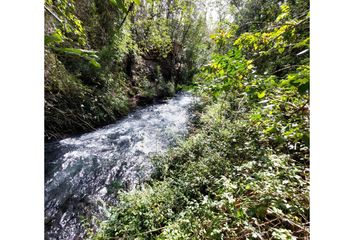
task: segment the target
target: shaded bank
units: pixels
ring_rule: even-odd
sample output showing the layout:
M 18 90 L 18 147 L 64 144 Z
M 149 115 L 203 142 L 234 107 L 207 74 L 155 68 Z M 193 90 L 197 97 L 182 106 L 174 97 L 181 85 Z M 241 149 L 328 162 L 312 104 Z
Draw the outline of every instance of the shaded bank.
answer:
M 178 84 L 188 84 L 191 80 L 198 67 L 199 59 L 206 59 L 207 38 L 205 14 L 197 9 L 197 1 L 144 1 L 131 0 L 123 1 L 80 0 L 76 1 L 72 0 L 59 1 L 55 0 L 45 0 L 45 7 L 45 112 L 45 136 L 46 140 L 62 139 L 76 133 L 82 133 L 113 122 L 119 117 L 124 116 L 137 106 L 152 102 L 157 99 L 173 96 Z

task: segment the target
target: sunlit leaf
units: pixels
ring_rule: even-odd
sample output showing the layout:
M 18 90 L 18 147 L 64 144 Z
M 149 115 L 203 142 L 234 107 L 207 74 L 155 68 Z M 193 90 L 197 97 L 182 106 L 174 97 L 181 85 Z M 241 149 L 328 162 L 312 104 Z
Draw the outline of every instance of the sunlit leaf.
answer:
M 265 89 L 264 91 L 260 92 L 257 93 L 258 98 L 261 99 L 265 97 L 266 91 Z

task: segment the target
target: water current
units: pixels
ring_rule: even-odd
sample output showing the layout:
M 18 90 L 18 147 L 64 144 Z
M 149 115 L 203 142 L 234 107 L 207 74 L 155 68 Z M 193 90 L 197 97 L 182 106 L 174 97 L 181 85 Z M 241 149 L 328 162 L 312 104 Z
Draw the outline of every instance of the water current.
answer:
M 188 93 L 180 93 L 165 102 L 138 109 L 115 123 L 82 135 L 68 138 L 56 142 L 46 143 L 45 148 L 45 240 L 70 240 L 83 239 L 85 232 L 85 223 L 91 225 L 95 222 L 93 216 L 103 219 L 107 216 L 107 205 L 117 204 L 115 196 L 118 188 L 122 188 L 126 190 L 131 190 L 149 178 L 153 169 L 152 163 L 149 159 L 151 155 L 163 152 L 175 144 L 177 140 L 185 137 L 188 132 L 191 113 L 190 108 L 197 99 Z

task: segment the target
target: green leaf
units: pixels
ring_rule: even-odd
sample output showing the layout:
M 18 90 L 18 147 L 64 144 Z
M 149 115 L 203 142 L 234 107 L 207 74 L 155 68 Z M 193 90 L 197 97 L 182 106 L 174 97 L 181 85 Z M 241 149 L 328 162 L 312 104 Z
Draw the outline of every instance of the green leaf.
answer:
M 262 117 L 262 115 L 260 114 L 253 114 L 252 116 L 251 114 L 251 119 L 254 121 L 260 120 Z
M 236 217 L 239 219 L 243 219 L 245 216 L 245 215 L 242 209 L 240 209 L 242 208 L 238 209 L 236 213 Z
M 282 13 L 276 18 L 275 22 L 279 22 L 280 21 L 289 15 L 287 14 L 289 13 Z
M 56 32 L 50 35 L 46 35 L 45 38 L 45 45 L 48 45 L 52 43 L 61 43 L 63 40 L 62 36 L 58 33 Z
M 81 55 L 82 53 L 81 49 L 71 48 L 61 48 L 62 51 L 66 53 L 77 54 L 77 55 Z
M 119 9 L 123 11 L 125 13 L 129 12 L 128 11 L 125 5 L 123 0 L 117 0 L 116 2 Z
M 308 36 L 307 38 L 295 44 L 294 48 L 299 48 L 300 47 L 307 46 L 308 48 L 310 40 L 310 39 Z
M 261 92 L 257 92 L 257 95 L 259 99 L 261 99 L 265 97 L 266 91 L 267 90 L 265 90 Z
M 97 68 L 100 68 L 101 66 L 96 60 L 92 59 L 89 60 L 90 64 L 91 64 Z
M 118 6 L 117 2 L 115 1 L 117 0 L 110 0 L 111 5 L 116 6 Z

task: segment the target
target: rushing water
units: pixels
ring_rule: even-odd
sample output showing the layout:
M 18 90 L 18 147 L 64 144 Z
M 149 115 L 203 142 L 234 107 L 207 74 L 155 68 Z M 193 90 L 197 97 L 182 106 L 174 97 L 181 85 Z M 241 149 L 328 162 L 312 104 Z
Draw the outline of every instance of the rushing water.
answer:
M 106 203 L 110 204 L 114 203 L 114 194 L 118 186 L 131 190 L 141 182 L 149 178 L 153 167 L 148 156 L 157 152 L 162 152 L 175 143 L 177 139 L 186 135 L 188 131 L 189 109 L 196 99 L 188 93 L 180 93 L 168 101 L 137 110 L 118 122 L 89 133 L 55 142 L 46 144 L 45 149 L 46 172 L 45 177 L 45 239 L 63 239 L 67 240 L 82 239 L 85 231 L 83 219 L 87 219 L 90 225 L 94 215 L 104 219 L 105 215 Z

